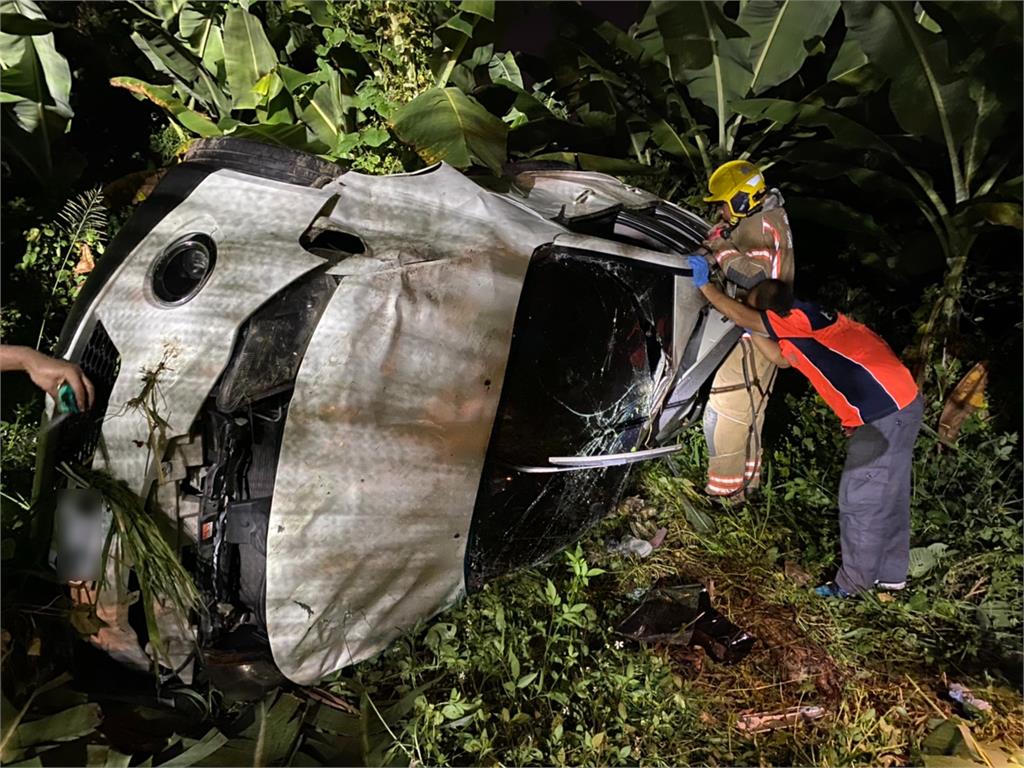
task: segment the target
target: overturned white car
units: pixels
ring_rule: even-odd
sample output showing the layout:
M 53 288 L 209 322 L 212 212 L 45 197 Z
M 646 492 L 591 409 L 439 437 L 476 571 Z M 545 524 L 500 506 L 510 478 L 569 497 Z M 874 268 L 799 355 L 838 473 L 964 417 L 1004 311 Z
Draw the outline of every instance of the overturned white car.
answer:
M 502 573 L 539 562 L 575 540 L 615 504 L 632 463 L 672 452 L 679 428 L 698 412 L 698 391 L 738 338 L 739 330 L 705 305 L 681 256 L 699 246 L 708 226 L 694 215 L 604 174 L 523 165 L 490 190 L 444 164 L 411 174 L 375 177 L 347 171 L 314 157 L 236 139 L 200 142 L 135 213 L 89 280 L 65 328 L 62 353 L 83 366 L 98 388 L 98 407 L 45 425 L 38 484 L 44 498 L 62 485 L 58 463 L 91 465 L 122 479 L 149 501 L 204 594 L 208 617 L 177 617 L 190 630 L 169 645 L 183 670 L 196 647 L 209 665 L 220 648 L 268 648 L 277 670 L 302 684 L 376 654 L 399 634 Z M 146 665 L 144 631 L 114 590 L 104 590 L 98 644 L 125 662 Z M 140 371 L 156 372 L 158 430 L 143 409 L 126 407 L 141 391 Z

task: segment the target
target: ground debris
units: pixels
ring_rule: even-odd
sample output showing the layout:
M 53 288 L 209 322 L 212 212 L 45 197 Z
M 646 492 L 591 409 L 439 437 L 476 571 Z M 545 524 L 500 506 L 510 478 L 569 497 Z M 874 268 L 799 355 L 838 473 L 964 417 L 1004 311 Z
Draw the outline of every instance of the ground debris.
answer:
M 835 662 L 826 650 L 806 636 L 792 620 L 778 616 L 762 616 L 756 623 L 755 630 L 769 652 L 781 680 L 789 682 L 812 680 L 818 693 L 827 700 L 833 700 L 838 697 L 842 687 L 842 676 Z
M 819 719 L 825 715 L 826 711 L 822 706 L 796 706 L 782 711 L 776 712 L 747 713 L 740 715 L 737 725 L 739 730 L 749 733 L 757 733 L 797 724 L 810 722 Z
M 948 697 L 961 705 L 964 714 L 969 717 L 975 716 L 983 712 L 990 712 L 992 708 L 991 704 L 987 701 L 974 695 L 970 689 L 958 683 L 951 683 L 948 688 Z
M 988 361 L 983 361 L 978 363 L 962 378 L 946 401 L 939 422 L 938 434 L 943 443 L 952 444 L 956 442 L 963 423 L 975 410 L 986 407 L 985 392 L 988 376 Z
M 811 584 L 813 580 L 812 576 L 800 565 L 795 561 L 786 559 L 784 563 L 784 574 L 787 579 L 799 586 L 807 586 Z
M 701 646 L 714 661 L 733 664 L 746 657 L 756 641 L 753 637 L 732 623 L 712 607 L 709 591 L 698 584 L 674 585 L 658 584 L 648 593 L 641 605 L 616 626 L 617 633 L 636 641 L 674 646 Z

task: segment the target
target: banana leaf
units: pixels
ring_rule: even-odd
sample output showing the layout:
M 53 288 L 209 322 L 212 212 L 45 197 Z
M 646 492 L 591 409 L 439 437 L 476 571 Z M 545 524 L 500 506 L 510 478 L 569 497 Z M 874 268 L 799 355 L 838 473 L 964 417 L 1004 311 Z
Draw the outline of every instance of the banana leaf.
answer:
M 781 127 L 793 123 L 804 126 L 827 128 L 839 143 L 850 147 L 876 150 L 895 155 L 895 149 L 875 133 L 851 119 L 818 103 L 797 102 L 781 99 L 760 98 L 739 100 L 732 104 L 733 110 L 754 122 L 769 120 Z
M 495 175 L 499 175 L 506 158 L 507 127 L 502 121 L 485 110 L 480 104 L 457 88 L 432 88 L 396 110 L 390 126 L 402 141 L 412 146 L 427 163 L 443 161 L 463 170 L 474 164 L 489 168 Z
M 969 86 L 969 91 L 976 108 L 976 115 L 964 148 L 964 183 L 970 192 L 993 143 L 1001 136 L 1007 117 L 1006 105 L 996 89 L 981 80 L 972 80 Z M 978 189 L 982 194 L 984 190 Z
M 132 40 L 156 70 L 168 76 L 180 89 L 179 93 L 190 96 L 208 111 L 213 111 L 220 116 L 229 115 L 231 108 L 231 102 L 214 75 L 208 70 L 201 57 L 191 51 L 180 41 L 165 30 L 158 28 L 147 38 L 138 31 L 132 32 Z M 211 39 L 212 32 L 220 33 L 218 28 L 205 29 L 201 44 L 206 48 Z
M 35 18 L 16 12 L 6 10 L 0 13 L 0 30 L 7 34 L 17 36 L 26 36 L 43 35 L 51 33 L 54 29 L 66 27 L 66 24 L 59 24 L 43 18 Z
M 57 138 L 64 133 L 73 114 L 70 104 L 71 74 L 67 59 L 57 52 L 52 32 L 42 32 L 47 20 L 36 4 L 30 0 L 3 0 L 0 4 L 0 13 L 8 19 L 20 20 L 9 29 L 5 26 L 0 34 L 0 86 L 4 94 L 2 107 L 3 121 L 2 144 L 5 154 L 16 158 L 40 184 L 50 177 L 54 168 L 52 147 Z M 11 34 L 17 28 L 30 29 L 27 34 Z
M 947 152 L 956 200 L 963 201 L 968 194 L 958 158 L 959 152 L 972 124 L 976 109 L 970 96 L 968 79 L 949 68 L 948 42 L 939 35 L 928 31 L 914 20 L 914 5 L 899 2 L 847 1 L 843 5 L 849 33 L 859 44 L 870 62 L 892 78 L 889 101 L 894 114 L 901 127 L 911 135 L 928 137 L 943 144 Z
M 808 43 L 813 39 L 823 37 L 839 10 L 839 0 L 821 0 L 811 3 L 788 0 L 761 1 L 743 4 L 737 22 L 749 35 L 748 61 L 753 69 L 748 90 L 756 95 L 789 79 L 800 69 L 808 54 Z
M 46 751 L 61 743 L 74 740 L 93 732 L 103 719 L 98 703 L 81 703 L 51 714 L 39 716 L 38 707 L 33 708 L 33 704 L 49 693 L 56 691 L 72 680 L 70 674 L 64 674 L 36 688 L 21 708 L 16 710 L 4 697 L 2 701 L 3 721 L 0 731 L 0 761 L 7 765 L 31 755 Z
M 995 199 L 974 199 L 965 203 L 957 209 L 954 215 L 954 220 L 960 225 L 969 227 L 983 225 L 1007 227 L 1019 230 L 1023 229 L 1022 222 L 1022 205 L 1018 203 Z
M 187 108 L 177 97 L 170 86 L 156 86 L 131 77 L 116 77 L 109 80 L 112 86 L 125 89 L 132 93 L 139 99 L 145 99 L 164 109 L 184 127 L 202 137 L 220 136 L 223 132 L 210 118 Z
M 301 112 L 300 117 L 321 143 L 333 150 L 345 132 L 345 106 L 341 88 L 341 76 L 332 69 L 326 81 L 317 87 L 308 104 Z
M 746 95 L 753 74 L 746 63 L 747 32 L 725 16 L 719 3 L 702 0 L 691 2 L 670 2 L 666 0 L 655 0 L 649 10 L 662 40 L 661 58 L 676 81 L 685 86 L 690 95 L 713 109 L 718 117 L 718 143 L 724 146 L 726 139 L 726 123 L 732 115 L 731 102 Z
M 278 66 L 277 56 L 267 37 L 262 25 L 257 17 L 240 8 L 232 7 L 227 11 L 224 29 L 224 51 L 227 80 L 232 97 L 232 104 L 235 109 L 255 108 L 261 101 L 261 95 L 253 90 L 258 82 Z
M 191 766 L 206 765 L 207 759 L 228 742 L 228 737 L 215 728 L 211 728 L 200 740 L 182 739 L 182 743 L 186 748 L 180 754 L 157 764 L 164 768 L 187 768 Z

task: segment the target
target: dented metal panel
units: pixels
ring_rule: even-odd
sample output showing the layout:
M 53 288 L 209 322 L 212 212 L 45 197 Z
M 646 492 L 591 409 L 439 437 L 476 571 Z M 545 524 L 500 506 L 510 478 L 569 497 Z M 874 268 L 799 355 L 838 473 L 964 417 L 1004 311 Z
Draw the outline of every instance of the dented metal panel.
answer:
M 463 557 L 481 472 L 500 395 L 520 291 L 533 249 L 561 230 L 483 190 L 446 165 L 429 173 L 381 178 L 346 175 L 333 186 L 340 196 L 330 216 L 339 228 L 361 237 L 372 257 L 397 268 L 343 278 L 311 340 L 299 372 L 281 448 L 268 535 L 267 578 L 267 629 L 276 664 L 294 682 L 309 683 L 339 668 L 370 657 L 418 621 L 443 609 L 464 592 Z
M 513 177 L 510 195 L 519 199 L 526 205 L 546 218 L 568 221 L 594 216 L 621 207 L 631 210 L 640 210 L 652 207 L 660 201 L 658 197 L 644 190 L 627 185 L 614 177 L 605 174 L 568 170 L 564 171 L 547 170 L 520 172 Z
M 224 170 L 210 175 L 142 240 L 105 287 L 93 308 L 122 356 L 120 372 L 112 391 L 103 430 L 108 470 L 144 494 L 156 471 L 148 450 L 151 427 L 144 412 L 129 405 L 142 391 L 140 372 L 165 365 L 158 379 L 159 414 L 166 422 L 162 439 L 186 435 L 202 404 L 230 358 L 237 330 L 244 320 L 266 300 L 301 275 L 325 262 L 299 246 L 299 237 L 333 194 L 328 191 L 303 188 Z M 207 234 L 216 244 L 216 262 L 207 284 L 188 302 L 171 306 L 158 302 L 149 286 L 153 267 L 165 248 L 181 237 L 193 233 Z

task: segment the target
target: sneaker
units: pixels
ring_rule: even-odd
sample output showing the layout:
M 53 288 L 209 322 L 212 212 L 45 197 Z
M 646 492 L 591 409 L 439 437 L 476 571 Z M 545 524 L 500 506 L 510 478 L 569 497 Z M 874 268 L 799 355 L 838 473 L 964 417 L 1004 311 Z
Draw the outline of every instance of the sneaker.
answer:
M 839 598 L 844 599 L 849 598 L 853 595 L 839 587 L 833 580 L 819 586 L 814 589 L 815 594 L 820 597 L 831 598 Z
M 892 582 L 875 581 L 875 586 L 877 589 L 885 591 L 894 592 L 903 590 L 906 586 L 906 581 Z

